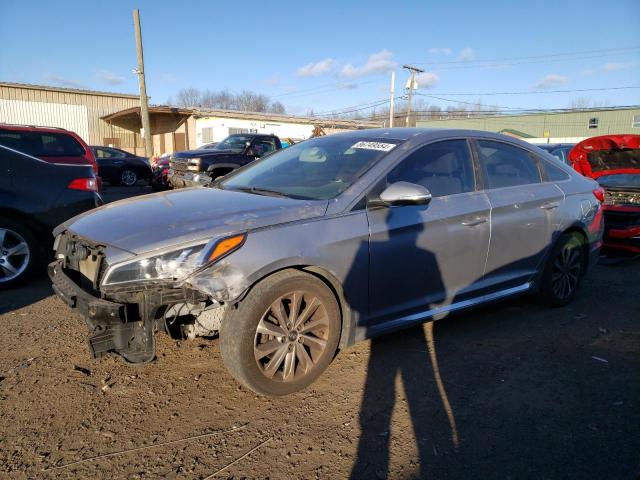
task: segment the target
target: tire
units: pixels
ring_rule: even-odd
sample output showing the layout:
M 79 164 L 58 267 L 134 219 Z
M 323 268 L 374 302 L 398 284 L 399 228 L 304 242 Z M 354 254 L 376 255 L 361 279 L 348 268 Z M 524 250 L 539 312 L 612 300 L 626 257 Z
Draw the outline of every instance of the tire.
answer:
M 135 171 L 131 169 L 125 168 L 120 171 L 119 180 L 121 185 L 125 186 L 130 187 L 134 186 L 138 180 L 138 176 Z
M 541 303 L 553 307 L 559 307 L 569 304 L 575 297 L 585 271 L 586 263 L 584 248 L 584 239 L 579 233 L 565 233 L 560 237 L 550 253 L 542 275 L 539 296 Z
M 36 239 L 30 230 L 22 224 L 11 219 L 2 219 L 0 222 L 0 289 L 11 288 L 19 285 L 28 279 L 32 274 L 34 270 L 41 261 L 41 253 L 39 245 Z
M 337 350 L 341 326 L 340 310 L 333 292 L 320 280 L 308 273 L 292 270 L 285 270 L 276 273 L 257 284 L 235 308 L 230 308 L 222 323 L 220 331 L 220 348 L 224 364 L 231 374 L 241 383 L 258 394 L 277 396 L 286 395 L 303 389 L 315 381 L 331 362 Z M 277 307 L 281 308 L 281 320 L 273 313 Z M 297 315 L 291 315 L 293 304 L 298 304 Z M 297 328 L 293 325 L 297 321 L 301 322 Z

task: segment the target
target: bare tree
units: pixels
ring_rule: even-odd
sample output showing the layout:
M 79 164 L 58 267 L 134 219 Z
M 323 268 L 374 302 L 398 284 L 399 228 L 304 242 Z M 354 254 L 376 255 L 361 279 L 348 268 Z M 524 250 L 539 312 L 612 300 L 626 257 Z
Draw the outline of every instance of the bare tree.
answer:
M 250 91 L 245 90 L 237 94 L 224 90 L 220 91 L 210 90 L 206 90 L 202 91 L 196 88 L 184 88 L 179 91 L 175 98 L 175 104 L 182 107 L 192 107 L 210 109 L 218 109 L 274 113 L 283 114 L 287 112 L 284 106 L 281 102 L 272 102 L 268 96 Z M 169 104 L 174 104 L 172 97 L 168 101 Z
M 176 104 L 183 107 L 195 107 L 200 106 L 202 94 L 197 88 L 191 88 L 184 88 L 179 91 L 176 96 Z

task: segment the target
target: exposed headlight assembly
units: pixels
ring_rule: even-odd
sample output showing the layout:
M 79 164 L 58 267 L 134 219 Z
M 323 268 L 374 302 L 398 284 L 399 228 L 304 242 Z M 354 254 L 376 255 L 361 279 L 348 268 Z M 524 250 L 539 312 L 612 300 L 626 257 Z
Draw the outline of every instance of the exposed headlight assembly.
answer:
M 186 246 L 179 249 L 154 255 L 142 256 L 132 260 L 110 266 L 105 274 L 102 285 L 107 286 L 158 280 L 180 281 L 202 267 L 216 262 L 241 247 L 246 239 L 246 234 L 243 233 L 215 241 Z

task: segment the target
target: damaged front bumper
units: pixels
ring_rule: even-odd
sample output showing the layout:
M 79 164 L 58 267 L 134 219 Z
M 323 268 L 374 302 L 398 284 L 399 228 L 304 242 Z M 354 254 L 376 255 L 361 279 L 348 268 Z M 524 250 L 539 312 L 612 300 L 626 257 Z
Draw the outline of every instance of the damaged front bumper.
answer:
M 604 213 L 605 223 L 604 244 L 605 248 L 621 251 L 634 254 L 640 253 L 640 207 L 616 206 L 604 206 Z
M 201 292 L 187 288 L 166 288 L 159 286 L 143 289 L 125 289 L 111 294 L 109 299 L 101 298 L 83 289 L 66 273 L 61 259 L 49 264 L 48 272 L 55 293 L 70 307 L 77 310 L 83 317 L 90 331 L 88 342 L 90 353 L 94 359 L 113 354 L 121 356 L 130 363 L 143 363 L 151 361 L 155 356 L 155 333 L 162 331 L 171 333 L 165 317 L 169 306 L 188 305 L 190 309 L 197 305 L 203 305 L 208 302 L 208 296 Z

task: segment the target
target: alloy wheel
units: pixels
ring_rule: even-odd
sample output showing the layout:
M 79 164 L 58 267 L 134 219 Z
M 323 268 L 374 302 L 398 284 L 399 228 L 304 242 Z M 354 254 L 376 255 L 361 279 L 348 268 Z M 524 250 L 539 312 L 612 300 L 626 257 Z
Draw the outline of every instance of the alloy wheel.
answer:
M 280 297 L 267 309 L 257 326 L 254 345 L 254 354 L 261 373 L 270 379 L 285 382 L 297 380 L 311 372 L 325 352 L 330 334 L 330 324 L 325 306 L 318 297 L 307 291 L 296 291 Z
M 21 235 L 14 231 L 6 228 L 0 228 L 0 283 L 8 282 L 18 277 L 27 269 L 30 258 L 30 252 L 29 247 L 26 241 Z
M 122 183 L 126 186 L 133 186 L 137 181 L 137 176 L 135 172 L 127 169 L 122 171 L 120 176 L 121 180 Z
M 581 250 L 575 246 L 566 245 L 558 254 L 554 262 L 551 278 L 552 286 L 554 294 L 559 300 L 563 300 L 571 296 L 575 290 L 579 282 L 582 267 Z

